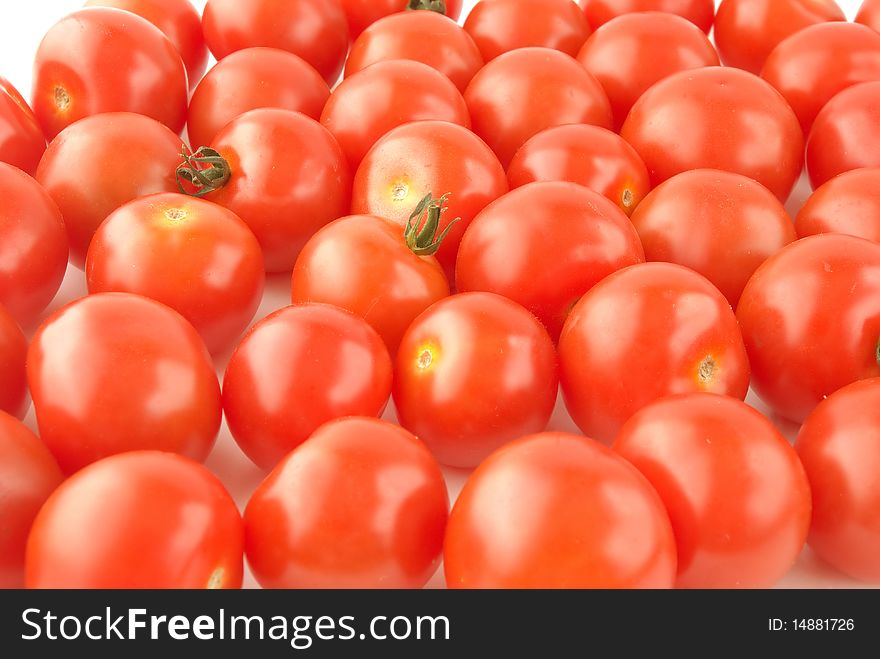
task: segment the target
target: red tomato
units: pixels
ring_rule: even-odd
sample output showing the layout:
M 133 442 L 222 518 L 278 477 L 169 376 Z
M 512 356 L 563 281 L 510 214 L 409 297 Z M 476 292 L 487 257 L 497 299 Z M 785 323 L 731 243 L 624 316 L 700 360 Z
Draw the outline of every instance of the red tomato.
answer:
M 715 10 L 715 0 L 579 0 L 579 4 L 584 10 L 587 18 L 594 30 L 618 16 L 629 13 L 651 11 L 659 11 L 676 14 L 687 19 L 708 33 L 712 26 Z
M 186 68 L 190 87 L 194 87 L 204 72 L 208 59 L 208 51 L 202 31 L 200 14 L 189 0 L 87 0 L 85 7 L 113 7 L 129 11 L 147 20 L 157 27 L 171 42 L 177 50 Z
M 877 429 L 880 425 L 880 379 L 872 378 L 848 385 L 821 401 L 804 423 L 796 440 L 796 447 L 811 484 L 813 508 L 809 544 L 815 553 L 837 569 L 855 578 L 871 582 L 880 582 L 880 445 L 877 441 Z
M 830 180 L 817 189 L 807 200 L 796 217 L 795 226 L 799 237 L 823 233 L 842 233 L 860 237 L 880 243 L 880 168 L 853 169 Z
M 562 390 L 570 416 L 584 433 L 607 443 L 611 442 L 624 422 L 637 411 L 657 399 L 674 394 L 704 391 L 744 398 L 749 388 L 749 366 L 739 326 L 727 300 L 708 280 L 691 270 L 674 264 L 650 263 L 630 267 L 611 275 L 592 288 L 573 308 L 563 329 L 559 344 Z
M 277 48 L 294 53 L 309 63 L 331 84 L 337 79 L 342 69 L 349 43 L 349 37 L 346 16 L 338 0 L 247 0 L 207 0 L 202 18 L 203 33 L 210 50 L 218 61 L 235 51 L 258 46 Z
M 807 27 L 781 42 L 767 57 L 761 76 L 781 92 L 798 117 L 804 133 L 808 133 L 819 111 L 834 96 L 848 87 L 861 82 L 880 80 L 880 34 L 862 25 L 839 22 L 828 22 Z
M 180 453 L 197 460 L 205 460 L 213 445 L 219 429 L 221 412 L 220 389 L 210 358 L 197 332 L 179 314 L 158 302 L 126 293 L 102 293 L 75 300 L 48 318 L 36 332 L 27 354 L 27 373 L 41 438 L 51 450 L 66 474 L 107 456 L 131 450 L 153 449 Z
M 364 31 L 353 43 L 345 67 L 345 78 L 379 61 L 391 59 L 407 59 L 419 61 L 433 67 L 448 77 L 463 93 L 473 77 L 484 64 L 477 46 L 463 28 L 452 20 L 435 12 L 417 11 L 396 14 L 380 19 Z
M 111 113 L 86 118 L 70 126 L 51 142 L 37 170 L 36 177 L 61 210 L 69 242 L 71 262 L 78 267 L 83 267 L 89 243 L 100 223 L 113 211 L 124 203 L 148 194 L 177 191 L 173 172 L 180 160 L 181 140 L 161 123 L 147 117 L 131 113 Z
M 6 412 L 23 419 L 28 406 L 27 397 L 25 364 L 27 349 L 27 340 L 12 316 L 11 316 L 0 303 L 0 412 Z
M 446 76 L 422 62 L 404 60 L 380 61 L 345 79 L 334 91 L 327 102 L 320 117 L 321 122 L 336 138 L 345 153 L 351 168 L 355 169 L 376 141 L 394 127 L 417 120 L 443 120 L 470 128 L 470 119 L 467 106 L 460 92 Z
M 644 254 L 638 236 L 624 213 L 599 194 L 582 186 L 566 182 L 537 182 L 518 188 L 498 199 L 477 215 L 462 240 L 456 265 L 456 284 L 459 291 L 487 291 L 502 295 L 524 306 L 541 320 L 554 340 L 558 338 L 567 315 L 579 298 L 597 283 L 616 270 L 644 261 Z
M 760 72 L 770 52 L 780 43 L 788 37 L 811 25 L 832 21 L 845 21 L 846 17 L 835 0 L 722 0 L 715 19 L 714 34 L 716 45 L 725 65 L 738 67 L 756 74 Z
M 251 231 L 234 213 L 212 203 L 175 193 L 165 193 L 140 198 L 116 209 L 99 228 L 90 246 L 86 263 L 87 284 L 90 293 L 114 291 L 136 293 L 159 301 L 171 307 L 192 323 L 212 353 L 226 348 L 241 334 L 253 317 L 261 301 L 265 276 L 259 244 Z
M 46 136 L 52 139 L 67 126 L 82 118 L 100 113 L 122 111 L 146 115 L 164 124 L 177 134 L 181 131 L 185 123 L 188 91 L 186 71 L 179 53 L 161 31 L 147 20 L 123 10 L 97 7 L 77 11 L 60 20 L 45 35 L 36 53 L 32 92 L 32 103 L 35 114 Z
M 436 255 L 450 280 L 454 279 L 455 259 L 463 233 L 475 215 L 489 203 L 509 190 L 504 170 L 489 147 L 466 128 L 446 122 L 423 121 L 403 125 L 391 130 L 377 142 L 364 158 L 355 175 L 351 209 L 353 214 L 370 214 L 391 219 L 403 228 L 417 204 L 427 193 L 450 194 L 447 209 L 441 217 L 439 229 L 442 234 L 456 220 Z
M 33 175 L 46 148 L 46 140 L 33 112 L 26 101 L 10 82 L 0 76 L 0 161 L 13 165 Z
M 346 311 L 324 304 L 307 304 L 283 308 L 257 323 L 244 337 L 229 361 L 224 380 L 223 399 L 227 422 L 234 438 L 246 455 L 261 468 L 270 469 L 325 422 L 350 415 L 378 416 L 382 414 L 390 393 L 392 372 L 391 361 L 379 335 L 362 319 Z
M 339 0 L 346 15 L 351 36 L 355 38 L 368 27 L 380 19 L 403 10 L 420 9 L 428 9 L 445 15 L 455 21 L 459 18 L 462 8 L 462 0 Z
M 556 355 L 552 341 L 541 323 L 520 305 L 493 293 L 476 292 L 455 295 L 433 305 L 416 319 L 403 336 L 395 363 L 393 395 L 400 423 L 424 441 L 441 463 L 455 467 L 472 468 L 498 447 L 524 434 L 544 430 L 549 420 L 556 401 L 558 386 Z
M 22 323 L 30 322 L 48 305 L 58 291 L 66 270 L 68 255 L 67 237 L 60 210 L 47 192 L 32 178 L 13 166 L 0 163 L 0 232 L 0 303 Z
M 682 173 L 666 181 L 648 195 L 634 212 L 631 219 L 640 237 L 648 261 L 666 261 L 689 267 L 709 279 L 735 307 L 749 278 L 763 262 L 797 237 L 791 219 L 782 204 L 770 191 L 751 179 L 737 174 L 715 170 L 700 169 Z
M 854 21 L 863 24 L 875 30 L 880 31 L 880 2 L 877 0 L 864 0 Z
M 549 128 L 540 132 L 528 140 L 513 156 L 507 171 L 510 188 L 516 188 L 535 181 L 568 181 L 580 184 L 601 194 L 613 202 L 629 215 L 650 190 L 650 180 L 646 166 L 637 153 L 626 141 L 607 129 L 583 124 L 571 124 Z
M 35 517 L 45 501 L 63 479 L 60 469 L 45 444 L 21 423 L 0 410 L 0 517 L 3 521 L 3 531 L 0 535 L 0 588 L 21 588 L 24 584 L 24 565 L 26 541 Z
M 377 419 L 353 417 L 324 424 L 282 460 L 255 491 L 245 510 L 246 551 L 248 562 L 261 586 L 268 588 L 422 588 L 432 576 L 439 564 L 449 504 L 442 470 L 422 442 L 401 427 Z
M 658 12 L 643 12 L 623 15 L 601 26 L 586 42 L 577 54 L 578 61 L 600 82 L 611 102 L 615 127 L 618 131 L 636 100 L 654 84 L 674 73 L 702 67 L 719 65 L 718 55 L 707 36 L 690 22 L 673 14 Z
M 521 438 L 496 451 L 475 470 L 466 483 L 450 514 L 444 548 L 444 567 L 449 588 L 670 588 L 675 580 L 676 550 L 669 518 L 657 494 L 637 470 L 613 452 L 590 439 L 561 432 L 550 432 Z
M 187 123 L 190 142 L 195 148 L 210 144 L 219 131 L 233 119 L 252 109 L 271 107 L 297 111 L 317 120 L 330 94 L 329 87 L 321 75 L 303 59 L 287 51 L 271 48 L 247 48 L 230 54 L 215 65 L 198 84 L 191 99 Z
M 766 186 L 782 201 L 786 200 L 801 172 L 803 164 L 803 139 L 797 119 L 782 97 L 765 82 L 756 76 L 734 68 L 706 67 L 672 75 L 650 88 L 634 105 L 621 130 L 621 136 L 634 146 L 647 165 L 655 186 L 676 174 L 693 169 L 712 168 L 743 174 Z
M 849 87 L 830 100 L 816 117 L 806 145 L 806 163 L 812 186 L 817 188 L 839 174 L 858 168 L 880 166 L 880 80 Z
M 150 588 L 199 589 L 240 588 L 243 574 L 243 522 L 235 504 L 219 480 L 206 468 L 182 456 L 154 451 L 135 451 L 102 459 L 69 478 L 50 497 L 37 516 L 27 546 L 25 580 L 27 588 Z
M 826 234 L 802 239 L 788 246 L 766 261 L 755 273 L 744 290 L 737 311 L 752 368 L 752 387 L 763 400 L 785 418 L 801 423 L 821 400 L 851 382 L 880 375 L 880 278 L 880 245 L 857 237 L 835 234 Z
M 416 236 L 403 231 L 397 223 L 375 216 L 362 215 L 343 218 L 324 227 L 307 243 L 297 260 L 292 277 L 292 303 L 322 302 L 340 307 L 364 318 L 381 336 L 390 354 L 394 357 L 403 334 L 414 318 L 435 302 L 449 295 L 449 284 L 441 266 L 428 250 L 422 256 L 422 247 L 408 245 L 406 240 Z M 439 205 L 434 212 L 439 216 Z
M 637 412 L 622 427 L 612 447 L 644 474 L 659 495 L 668 511 L 676 538 L 678 561 L 677 588 L 769 588 L 782 578 L 795 563 L 805 543 L 810 521 L 810 491 L 805 472 L 793 448 L 768 419 L 741 401 L 713 394 L 696 393 L 663 399 Z

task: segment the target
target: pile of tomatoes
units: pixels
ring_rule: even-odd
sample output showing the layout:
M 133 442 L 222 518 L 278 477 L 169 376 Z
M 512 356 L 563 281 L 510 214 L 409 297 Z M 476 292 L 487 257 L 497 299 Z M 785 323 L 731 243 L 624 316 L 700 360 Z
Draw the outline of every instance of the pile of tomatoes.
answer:
M 93 0 L 51 26 L 37 49 L 30 102 L 0 79 L 0 586 L 234 588 L 242 585 L 244 559 L 263 587 L 423 587 L 442 561 L 449 587 L 770 587 L 787 574 L 807 543 L 821 560 L 854 579 L 880 583 L 880 0 L 866 0 L 853 23 L 834 0 L 722 0 L 664 0 L 384 0 L 206 0 Z M 261 470 L 261 480 L 241 513 L 222 480 L 205 466 L 224 419 L 239 449 Z M 50 310 L 70 262 L 89 294 Z M 784 206 L 805 167 L 814 191 L 793 219 Z M 583 435 L 548 429 L 560 389 L 565 408 Z M 291 303 L 257 319 L 266 290 L 288 290 Z M 450 512 L 446 476 L 468 474 Z M 793 447 L 778 428 L 802 423 Z M 743 402 L 751 387 L 770 416 Z M 32 401 L 38 437 L 22 421 Z

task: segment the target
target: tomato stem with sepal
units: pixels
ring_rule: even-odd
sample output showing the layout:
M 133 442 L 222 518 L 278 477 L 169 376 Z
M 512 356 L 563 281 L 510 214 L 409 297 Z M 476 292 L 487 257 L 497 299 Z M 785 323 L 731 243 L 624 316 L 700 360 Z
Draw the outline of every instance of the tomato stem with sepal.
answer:
M 446 15 L 446 4 L 445 0 L 409 0 L 406 7 L 406 10 L 428 10 L 437 12 Z
M 433 194 L 429 192 L 418 204 L 409 217 L 406 226 L 404 236 L 407 245 L 417 256 L 429 256 L 435 254 L 453 226 L 461 218 L 454 218 L 438 236 L 437 234 L 442 213 L 446 210 L 445 205 L 448 200 L 449 192 L 438 198 L 433 198 Z M 422 216 L 426 216 L 423 224 Z
M 182 193 L 197 197 L 202 197 L 223 187 L 229 180 L 231 176 L 231 170 L 226 160 L 215 150 L 208 147 L 200 147 L 194 153 L 184 144 L 180 154 L 184 161 L 177 167 L 176 176 L 178 188 Z M 190 187 L 183 185 L 185 180 Z

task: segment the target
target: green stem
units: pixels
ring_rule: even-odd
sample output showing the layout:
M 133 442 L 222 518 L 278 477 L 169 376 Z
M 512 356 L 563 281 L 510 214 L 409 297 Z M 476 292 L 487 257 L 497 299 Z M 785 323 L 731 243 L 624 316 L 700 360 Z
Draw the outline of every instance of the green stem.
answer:
M 182 193 L 197 197 L 202 197 L 223 187 L 229 180 L 231 176 L 231 170 L 227 161 L 215 150 L 208 147 L 201 147 L 193 152 L 184 144 L 180 154 L 183 161 L 177 168 L 176 177 L 178 188 Z M 188 183 L 188 187 L 183 184 Z
M 417 205 L 411 214 L 407 222 L 404 235 L 407 246 L 418 256 L 430 256 L 436 253 L 453 226 L 460 218 L 453 219 L 438 236 L 441 217 L 446 210 L 445 205 L 448 200 L 449 193 L 434 199 L 432 193 L 428 193 Z
M 446 15 L 446 2 L 443 0 L 409 0 L 406 7 L 407 10 L 429 10 Z

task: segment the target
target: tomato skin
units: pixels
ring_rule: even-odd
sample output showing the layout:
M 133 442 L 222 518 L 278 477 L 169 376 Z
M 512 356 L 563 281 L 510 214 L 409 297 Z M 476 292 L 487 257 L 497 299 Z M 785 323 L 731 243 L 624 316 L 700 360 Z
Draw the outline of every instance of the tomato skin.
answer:
M 519 187 L 495 201 L 477 215 L 462 239 L 456 266 L 457 291 L 486 291 L 502 295 L 526 307 L 544 324 L 554 341 L 558 339 L 567 314 L 575 302 L 594 285 L 616 270 L 644 261 L 644 253 L 636 233 L 625 214 L 598 193 L 577 184 L 565 182 L 538 182 Z
M 444 551 L 444 566 L 448 588 L 671 588 L 675 579 L 676 551 L 670 521 L 657 494 L 640 473 L 613 451 L 588 438 L 561 432 L 548 432 L 519 438 L 496 451 L 473 472 L 454 505 L 448 523 Z M 620 551 L 621 542 L 640 551 Z
M 373 418 L 351 417 L 325 423 L 281 461 L 252 495 L 245 512 L 246 546 L 248 562 L 261 585 L 267 588 L 421 588 L 428 582 L 439 564 L 449 504 L 442 470 L 422 442 L 401 427 Z
M 46 148 L 46 139 L 28 103 L 8 80 L 0 76 L 0 161 L 16 166 L 33 177 L 40 159 Z
M 27 348 L 27 340 L 15 320 L 0 303 L 0 412 L 6 412 L 19 418 L 23 418 L 28 407 L 26 373 L 25 368 Z
M 598 28 L 616 17 L 630 13 L 653 11 L 658 11 L 676 14 L 685 18 L 696 25 L 705 32 L 709 33 L 713 23 L 715 11 L 715 0 L 579 0 L 579 4 L 584 10 L 587 18 L 594 30 Z
M 864 0 L 854 21 L 867 26 L 877 31 L 880 31 L 880 3 L 876 0 Z
M 876 439 L 876 432 L 880 422 L 880 378 L 871 378 L 847 385 L 820 402 L 801 427 L 795 445 L 811 484 L 813 507 L 812 522 L 808 543 L 818 556 L 845 574 L 864 581 L 880 583 L 880 461 L 880 451 Z
M 102 459 L 70 477 L 52 494 L 38 514 L 27 544 L 25 582 L 27 588 L 151 589 L 241 588 L 243 573 L 243 522 L 234 502 L 217 477 L 201 465 L 183 456 L 155 451 L 134 451 Z
M 446 121 L 470 128 L 470 119 L 467 106 L 460 92 L 446 76 L 429 66 L 420 62 L 405 60 L 391 60 L 379 62 L 343 80 L 330 97 L 321 114 L 320 121 L 336 138 L 345 153 L 352 170 L 356 169 L 363 158 L 376 141 L 394 127 L 414 121 L 425 120 Z
M 692 169 L 709 168 L 734 172 L 753 178 L 768 188 L 782 201 L 786 200 L 802 170 L 803 162 L 803 139 L 797 119 L 780 94 L 758 77 L 738 69 L 727 67 L 705 67 L 672 75 L 650 88 L 634 105 L 621 130 L 621 136 L 631 144 L 645 161 L 655 186 L 675 175 Z
M 791 219 L 780 201 L 768 190 L 753 180 L 738 174 L 716 170 L 699 169 L 686 172 L 672 177 L 650 193 L 636 209 L 631 219 L 640 237 L 647 260 L 672 262 L 691 268 L 711 281 L 725 296 L 734 308 L 749 278 L 764 261 L 797 238 Z
M 541 431 L 546 427 L 554 407 L 558 389 L 557 360 L 552 340 L 538 320 L 520 305 L 493 293 L 474 292 L 455 295 L 434 304 L 413 321 L 401 341 L 395 364 L 393 395 L 400 424 L 423 440 L 441 463 L 454 467 L 473 468 L 497 447 L 524 434 Z
M 664 12 L 642 12 L 622 15 L 601 26 L 586 42 L 576 55 L 578 60 L 599 82 L 607 94 L 612 106 L 615 130 L 619 130 L 631 108 L 641 95 L 656 83 L 674 73 L 707 66 L 720 65 L 718 55 L 705 33 L 684 18 Z
M 298 258 L 292 274 L 292 304 L 315 302 L 330 304 L 345 309 L 365 319 L 380 335 L 393 359 L 404 332 L 416 317 L 435 302 L 449 295 L 450 287 L 442 268 L 433 256 L 418 256 L 406 245 L 401 227 L 394 222 L 374 216 L 362 215 L 342 218 L 331 223 L 315 234 L 306 245 Z
M 188 91 L 186 71 L 179 53 L 165 35 L 147 20 L 120 9 L 95 7 L 76 11 L 57 22 L 45 35 L 36 53 L 32 89 L 32 106 L 36 117 L 45 134 L 50 140 L 75 121 L 100 113 L 125 111 L 146 115 L 164 124 L 175 133 L 180 133 L 185 123 Z
M 239 50 L 225 57 L 212 68 L 198 84 L 193 93 L 189 108 L 187 122 L 189 139 L 194 148 L 210 144 L 219 131 L 235 118 L 250 110 L 265 107 L 272 107 L 300 112 L 317 120 L 330 94 L 329 87 L 321 75 L 306 61 L 294 54 L 280 49 L 255 47 Z
M 857 236 L 880 244 L 880 168 L 866 168 L 849 171 L 833 178 L 813 192 L 799 212 L 794 222 L 799 238 L 822 233 L 841 233 Z
M 392 371 L 391 361 L 380 337 L 364 320 L 347 311 L 325 304 L 305 304 L 286 307 L 268 316 L 249 330 L 233 354 L 226 369 L 223 386 L 223 400 L 227 423 L 237 444 L 252 461 L 263 469 L 270 469 L 325 422 L 345 416 L 380 416 L 390 395 Z
M 220 388 L 208 353 L 196 330 L 176 312 L 153 300 L 126 293 L 100 293 L 75 300 L 52 315 L 37 329 L 27 353 L 27 374 L 41 437 L 56 458 L 63 471 L 68 474 L 109 455 L 140 449 L 153 449 L 179 453 L 200 461 L 205 459 L 212 448 L 219 429 L 221 413 Z
M 48 305 L 58 291 L 66 270 L 68 257 L 67 236 L 60 210 L 46 191 L 32 178 L 15 167 L 0 162 L 0 199 L 4 200 L 0 208 L 0 264 L 0 302 L 20 323 L 29 323 Z
M 405 0 L 371 0 L 366 2 L 362 0 L 339 0 L 346 15 L 350 33 L 353 39 L 357 38 L 364 30 L 377 21 L 389 15 L 406 10 L 410 3 Z M 445 15 L 454 21 L 458 21 L 462 8 L 462 0 L 445 0 Z

